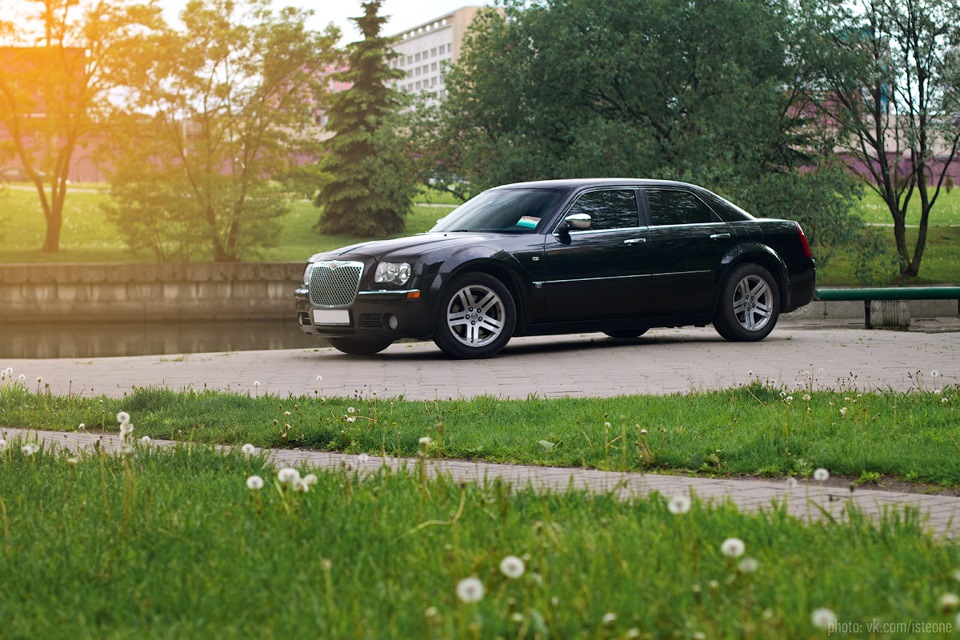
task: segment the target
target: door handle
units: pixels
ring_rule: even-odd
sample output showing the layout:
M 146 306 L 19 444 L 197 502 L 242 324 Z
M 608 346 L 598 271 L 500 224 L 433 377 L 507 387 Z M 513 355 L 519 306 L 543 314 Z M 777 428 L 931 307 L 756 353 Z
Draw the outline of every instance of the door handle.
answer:
M 727 239 L 731 237 L 731 233 L 718 233 L 716 234 L 711 234 L 710 237 L 711 240 Z
M 645 243 L 647 241 L 646 238 L 632 238 L 634 239 L 629 239 L 625 240 L 623 244 L 628 244 L 628 245 Z

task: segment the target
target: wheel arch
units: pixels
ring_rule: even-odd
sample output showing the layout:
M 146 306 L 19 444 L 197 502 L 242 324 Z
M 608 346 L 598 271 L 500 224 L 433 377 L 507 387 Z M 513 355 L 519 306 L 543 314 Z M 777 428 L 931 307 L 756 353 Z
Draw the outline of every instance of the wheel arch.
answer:
M 517 274 L 504 263 L 490 260 L 473 260 L 458 265 L 444 280 L 440 290 L 440 297 L 453 282 L 464 275 L 472 273 L 483 273 L 499 280 L 508 290 L 513 300 L 516 310 L 516 325 L 523 323 L 524 316 L 527 305 L 523 295 L 521 281 Z
M 789 284 L 786 266 L 780 257 L 771 249 L 765 245 L 757 243 L 748 243 L 738 247 L 737 251 L 729 255 L 723 262 L 723 268 L 717 280 L 715 309 L 719 308 L 720 300 L 722 293 L 722 285 L 731 272 L 741 265 L 751 263 L 765 268 L 776 280 L 781 308 L 785 308 L 788 302 L 789 293 L 788 288 Z

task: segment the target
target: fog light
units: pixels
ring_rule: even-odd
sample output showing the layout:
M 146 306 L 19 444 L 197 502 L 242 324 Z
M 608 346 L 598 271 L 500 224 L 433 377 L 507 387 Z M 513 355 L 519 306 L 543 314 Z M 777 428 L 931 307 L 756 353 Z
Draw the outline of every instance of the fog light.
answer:
M 391 330 L 396 330 L 399 325 L 399 321 L 397 317 L 391 314 L 385 314 L 383 321 L 385 327 Z

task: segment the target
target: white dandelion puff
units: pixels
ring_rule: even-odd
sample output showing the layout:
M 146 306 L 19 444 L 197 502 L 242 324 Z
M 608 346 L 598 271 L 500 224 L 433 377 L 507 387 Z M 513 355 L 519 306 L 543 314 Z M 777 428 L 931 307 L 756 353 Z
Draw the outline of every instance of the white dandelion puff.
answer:
M 38 452 L 40 448 L 37 444 L 32 443 L 28 443 L 23 445 L 21 449 L 23 454 L 27 456 L 31 456 Z
M 6 449 L 7 443 L 5 439 L 0 438 L 0 451 L 2 451 Z
M 811 615 L 811 621 L 814 627 L 821 629 L 828 629 L 836 625 L 837 618 L 835 613 L 830 608 L 816 608 Z
M 516 579 L 522 576 L 525 570 L 525 566 L 523 560 L 518 557 L 512 555 L 508 555 L 500 562 L 500 570 L 507 578 Z
M 821 483 L 825 482 L 829 479 L 830 475 L 828 470 L 824 468 L 819 468 L 814 471 L 813 477 L 816 482 Z
M 142 437 L 141 437 L 139 441 L 142 445 L 149 445 L 152 441 L 150 437 L 146 435 Z
M 668 510 L 675 515 L 685 514 L 691 509 L 691 500 L 689 496 L 684 495 L 676 495 L 671 498 L 668 504 Z
M 256 451 L 256 447 L 250 443 L 245 443 L 241 448 L 242 453 L 246 456 L 250 456 L 254 455 Z
M 279 470 L 277 474 L 277 479 L 284 484 L 294 484 L 300 480 L 300 474 L 298 470 L 288 467 L 286 467 Z
M 355 413 L 355 408 L 351 406 L 347 409 L 348 414 L 351 414 Z
M 359 464 L 363 464 L 368 462 L 369 458 L 368 454 L 364 453 L 362 453 L 357 456 L 357 461 Z
M 456 589 L 456 595 L 461 601 L 468 604 L 478 602 L 483 598 L 485 591 L 483 583 L 476 577 L 469 577 L 458 582 Z
M 120 411 L 116 417 L 118 423 L 123 424 L 130 422 L 130 415 L 124 411 Z
M 253 475 L 248 477 L 246 481 L 246 486 L 251 490 L 257 491 L 262 489 L 264 485 L 264 480 L 259 475 Z
M 738 564 L 738 571 L 742 573 L 752 573 L 756 572 L 759 567 L 759 563 L 756 559 L 751 557 L 748 557 L 741 560 Z
M 75 467 L 79 462 L 79 459 L 75 457 L 70 457 L 66 459 L 67 464 L 71 467 Z
M 428 436 L 424 436 L 418 439 L 420 440 L 418 441 L 421 446 L 428 447 L 433 443 L 432 439 Z
M 601 621 L 603 626 L 607 627 L 611 626 L 615 623 L 617 619 L 617 615 L 612 612 L 608 612 L 603 615 Z
M 346 422 L 349 423 L 354 423 L 355 421 L 356 420 L 354 416 L 350 416 L 346 417 Z
M 318 478 L 316 475 L 311 473 L 303 478 L 303 482 L 310 486 L 317 484 Z
M 733 558 L 741 557 L 745 550 L 745 544 L 740 538 L 728 538 L 721 544 L 721 552 L 726 556 Z
M 789 477 L 786 480 L 787 489 L 792 490 L 796 488 L 799 482 L 795 479 L 797 478 Z
M 942 611 L 947 612 L 957 608 L 960 604 L 960 598 L 957 594 L 950 592 L 942 594 L 939 600 L 939 606 Z

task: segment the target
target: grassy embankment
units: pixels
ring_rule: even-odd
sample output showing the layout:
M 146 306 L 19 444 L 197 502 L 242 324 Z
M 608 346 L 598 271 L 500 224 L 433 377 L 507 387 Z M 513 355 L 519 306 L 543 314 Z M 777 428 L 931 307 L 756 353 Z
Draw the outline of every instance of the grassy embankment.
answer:
M 131 254 L 100 210 L 100 204 L 107 196 L 97 186 L 83 185 L 69 195 L 62 236 L 61 251 L 54 255 L 38 252 L 44 233 L 43 219 L 34 193 L 28 190 L 8 188 L 0 190 L 0 263 L 83 262 L 153 262 L 153 255 Z M 891 284 L 960 283 L 960 189 L 943 194 L 930 230 L 920 277 L 907 282 L 891 276 Z M 317 209 L 310 202 L 297 202 L 287 217 L 277 247 L 264 250 L 261 258 L 266 261 L 303 261 L 316 252 L 354 243 L 360 240 L 349 235 L 320 236 L 311 230 L 318 217 Z M 451 197 L 425 191 L 418 200 L 435 206 L 416 206 L 407 217 L 407 233 L 425 232 L 454 205 Z M 844 256 L 837 256 L 829 266 L 818 273 L 820 285 L 857 284 L 849 262 Z M 890 220 L 881 201 L 869 192 L 862 202 L 861 211 L 865 220 L 872 224 L 887 224 Z M 894 256 L 892 232 L 887 230 L 890 256 Z M 910 229 L 907 234 L 911 243 L 915 241 L 916 229 Z

